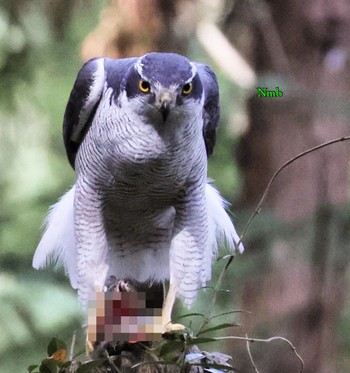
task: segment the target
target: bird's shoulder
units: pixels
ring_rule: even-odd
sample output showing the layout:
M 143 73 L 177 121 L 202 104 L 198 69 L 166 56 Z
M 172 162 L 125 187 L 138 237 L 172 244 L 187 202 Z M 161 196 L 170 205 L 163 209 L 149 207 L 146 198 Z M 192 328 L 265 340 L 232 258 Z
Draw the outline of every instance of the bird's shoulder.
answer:
M 217 79 L 216 75 L 212 69 L 207 65 L 203 63 L 195 62 L 194 64 L 196 67 L 201 80 L 202 81 L 204 97 L 203 112 L 203 135 L 205 143 L 207 154 L 209 157 L 213 152 L 216 140 L 216 133 L 219 123 L 220 115 L 219 92 L 219 88 Z
M 85 63 L 80 70 L 78 74 L 71 92 L 65 111 L 63 125 L 63 135 L 66 151 L 69 161 L 74 169 L 75 160 L 78 149 L 92 123 L 95 113 L 105 89 L 111 88 L 113 90 L 111 97 L 117 97 L 120 92 L 120 87 L 124 76 L 130 67 L 136 62 L 137 58 L 114 59 L 106 58 L 93 58 Z

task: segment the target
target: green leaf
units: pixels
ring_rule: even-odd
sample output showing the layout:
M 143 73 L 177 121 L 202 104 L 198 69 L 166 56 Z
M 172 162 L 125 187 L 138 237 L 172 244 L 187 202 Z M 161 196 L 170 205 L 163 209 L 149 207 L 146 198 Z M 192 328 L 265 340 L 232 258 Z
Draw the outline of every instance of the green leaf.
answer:
M 50 359 L 44 359 L 41 364 L 39 369 L 40 373 L 58 373 L 59 369 L 59 365 L 60 365 L 56 360 L 52 359 L 48 358 Z
M 235 255 L 229 254 L 225 254 L 227 255 L 220 256 L 215 260 L 217 261 L 224 260 L 230 258 L 230 259 Z
M 99 359 L 101 360 L 91 361 L 87 362 L 77 369 L 76 373 L 91 373 L 91 370 L 97 368 L 101 367 L 103 364 L 103 363 L 107 361 L 107 359 Z
M 206 285 L 206 286 L 201 287 L 201 291 L 203 289 L 209 289 L 214 291 L 223 292 L 232 292 L 232 290 L 223 288 L 219 289 L 215 289 L 215 287 L 210 285 Z
M 239 326 L 239 324 L 235 323 L 225 323 L 203 330 L 196 335 L 198 336 L 205 333 L 214 331 L 231 327 L 235 326 Z
M 218 317 L 227 315 L 237 313 L 250 313 L 248 314 L 252 313 L 250 311 L 238 310 L 236 311 L 230 311 L 221 313 L 210 317 L 209 320 L 213 320 L 213 319 Z
M 216 290 L 218 291 L 216 292 L 221 292 L 232 293 L 232 290 L 230 289 L 221 288 Z
M 214 286 L 210 285 L 208 285 L 201 287 L 200 290 L 208 289 L 213 290 L 214 290 Z
M 31 373 L 40 365 L 30 365 L 27 369 L 29 373 Z
M 225 266 L 225 270 L 227 270 L 227 269 L 230 265 L 234 259 L 234 258 L 233 254 L 228 261 Z
M 216 338 L 204 337 L 200 337 L 202 338 L 193 338 L 186 342 L 189 346 L 193 345 L 197 345 L 205 343 L 214 342 L 218 341 L 217 340 Z
M 67 346 L 66 346 L 65 342 L 55 337 L 54 336 L 50 342 L 47 349 L 48 355 L 48 356 L 52 356 L 54 354 L 59 350 L 67 350 Z
M 177 321 L 181 319 L 195 316 L 201 316 L 203 319 L 205 316 L 206 315 L 199 313 L 187 313 L 189 314 L 185 314 L 180 316 L 176 318 L 176 322 Z
M 183 342 L 178 340 L 168 340 L 161 348 L 159 352 L 159 355 L 160 357 L 177 351 L 181 351 L 183 348 Z

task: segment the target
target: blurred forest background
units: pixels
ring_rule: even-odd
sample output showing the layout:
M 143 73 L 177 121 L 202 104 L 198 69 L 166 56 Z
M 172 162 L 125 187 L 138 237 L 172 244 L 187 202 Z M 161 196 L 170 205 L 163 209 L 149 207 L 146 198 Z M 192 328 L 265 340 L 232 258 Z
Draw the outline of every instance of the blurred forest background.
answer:
M 53 336 L 70 341 L 74 330 L 79 330 L 82 317 L 74 292 L 61 272 L 35 271 L 31 268 L 32 256 L 40 237 L 42 222 L 48 209 L 74 182 L 74 174 L 67 161 L 61 136 L 63 115 L 70 91 L 82 62 L 94 56 L 123 57 L 142 54 L 150 50 L 179 52 L 194 60 L 206 62 L 216 70 L 220 84 L 222 115 L 217 145 L 210 163 L 209 175 L 232 205 L 233 217 L 240 232 L 259 200 L 270 178 L 280 165 L 296 154 L 325 141 L 349 134 L 350 108 L 350 4 L 345 0 L 284 0 L 103 0 L 1 0 L 0 8 L 0 369 L 2 373 L 22 371 L 44 358 L 47 344 Z M 350 240 L 349 175 L 350 142 L 343 141 L 298 160 L 281 173 L 270 189 L 261 212 L 252 223 L 244 239 L 246 253 L 233 261 L 226 274 L 224 287 L 233 290 L 219 298 L 218 308 L 225 311 L 240 310 L 251 311 L 233 317 L 241 326 L 226 332 L 231 335 L 265 338 L 280 335 L 291 340 L 305 361 L 305 373 L 350 372 L 349 244 Z M 298 362 L 288 346 L 275 342 L 270 344 L 254 344 L 251 348 L 256 364 L 262 373 L 298 372 Z M 246 373 L 253 371 L 244 343 L 232 341 L 208 348 L 232 354 L 234 366 Z M 273 91 L 278 86 L 284 97 L 272 99 L 256 97 L 257 87 L 267 87 Z M 206 290 L 196 306 L 198 313 L 205 309 L 210 290 Z M 215 267 L 219 271 L 224 263 L 218 262 Z

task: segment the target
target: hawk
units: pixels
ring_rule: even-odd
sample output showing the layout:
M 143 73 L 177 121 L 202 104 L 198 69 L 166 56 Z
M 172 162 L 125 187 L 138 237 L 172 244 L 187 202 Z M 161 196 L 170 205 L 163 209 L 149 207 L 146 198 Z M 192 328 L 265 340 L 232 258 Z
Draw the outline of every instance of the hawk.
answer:
M 131 279 L 141 283 L 169 281 L 169 289 L 164 301 L 162 315 L 164 330 L 171 329 L 171 311 L 176 297 L 180 297 L 187 306 L 192 306 L 199 288 L 211 278 L 211 266 L 220 241 L 224 240 L 230 249 L 244 251 L 232 222 L 225 210 L 226 203 L 207 179 L 207 160 L 213 150 L 219 118 L 219 96 L 217 80 L 213 71 L 205 64 L 193 62 L 178 54 L 152 52 L 141 57 L 120 59 L 98 58 L 90 60 L 81 68 L 70 95 L 64 117 L 63 130 L 64 143 L 69 161 L 76 173 L 76 183 L 52 208 L 47 218 L 45 231 L 33 258 L 33 268 L 42 268 L 52 261 L 64 267 L 73 288 L 77 289 L 79 302 L 85 307 L 90 294 L 97 289 L 105 289 L 107 279 L 114 275 L 117 279 Z

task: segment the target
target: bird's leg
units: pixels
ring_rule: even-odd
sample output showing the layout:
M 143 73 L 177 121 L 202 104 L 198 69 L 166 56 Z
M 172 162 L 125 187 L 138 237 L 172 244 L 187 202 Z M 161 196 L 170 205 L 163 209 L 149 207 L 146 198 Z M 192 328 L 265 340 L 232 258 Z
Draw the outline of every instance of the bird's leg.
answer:
M 91 333 L 96 332 L 96 330 L 97 326 L 93 324 L 94 325 L 90 325 L 88 321 L 88 328 L 86 334 L 86 340 L 85 347 L 86 355 L 88 356 L 93 352 L 94 352 L 97 341 L 90 341 L 89 336 Z M 102 306 L 99 301 L 99 296 L 96 294 L 100 294 L 103 293 L 103 289 L 98 281 L 95 281 L 94 288 L 95 293 L 96 297 L 96 312 L 98 312 L 99 306 L 101 307 Z M 88 312 L 90 312 L 89 309 Z M 107 283 L 108 279 L 106 282 Z
M 162 319 L 163 331 L 164 333 L 168 332 L 172 332 L 176 331 L 185 330 L 186 328 L 184 325 L 180 324 L 173 324 L 171 321 L 171 315 L 173 307 L 175 302 L 177 289 L 175 285 L 171 283 L 170 282 L 168 291 L 166 297 L 165 297 L 162 309 Z
M 89 336 L 92 330 L 96 331 L 95 330 L 96 326 L 94 325 L 90 325 L 89 321 L 86 333 L 85 350 L 87 356 L 89 356 L 95 349 L 94 344 L 97 342 L 95 341 L 90 341 Z M 102 293 L 103 290 L 98 282 L 96 280 L 94 287 L 95 294 L 100 293 Z

